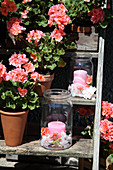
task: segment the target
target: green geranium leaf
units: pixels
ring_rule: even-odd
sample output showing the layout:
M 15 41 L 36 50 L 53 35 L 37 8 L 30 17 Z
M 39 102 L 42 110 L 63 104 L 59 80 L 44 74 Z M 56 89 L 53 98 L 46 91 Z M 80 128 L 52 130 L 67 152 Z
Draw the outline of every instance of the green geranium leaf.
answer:
M 27 107 L 27 103 L 23 103 L 25 104 L 22 104 L 22 109 L 26 109 Z
M 36 54 L 38 62 L 41 62 L 41 57 L 40 53 L 38 53 Z
M 37 101 L 37 95 L 33 94 L 35 95 L 32 97 L 31 96 L 30 102 L 32 103 L 36 103 Z
M 5 100 L 6 98 L 4 91 L 1 96 L 1 99 Z
M 14 83 L 12 80 L 12 84 L 15 86 L 17 86 L 17 82 L 15 81 Z
M 110 165 L 113 163 L 113 154 L 111 154 L 107 157 L 106 162 L 107 169 L 109 166 Z
M 35 109 L 35 105 L 30 105 L 29 103 L 28 107 L 30 110 L 34 110 Z
M 16 105 L 11 103 L 10 101 L 6 103 L 6 107 L 14 109 L 16 108 Z
M 55 69 L 57 65 L 55 63 L 51 65 L 48 65 L 47 68 L 51 69 L 49 70 L 54 70 Z
M 38 68 L 39 66 L 39 64 L 37 63 L 33 65 L 35 66 L 33 67 Z
M 46 61 L 50 61 L 50 60 L 52 57 L 52 55 L 48 55 L 47 58 L 45 55 L 44 57 Z
M 26 25 L 29 25 L 31 23 L 28 21 L 23 23 Z
M 63 48 L 61 49 L 57 49 L 57 55 L 64 55 L 65 54 L 65 50 Z
M 5 95 L 13 98 L 14 96 L 12 93 L 12 91 L 7 91 L 6 90 Z
M 31 47 L 26 47 L 26 52 L 31 53 L 32 52 L 30 48 Z
M 60 56 L 59 58 L 59 56 L 55 56 L 52 58 L 56 61 L 59 61 Z

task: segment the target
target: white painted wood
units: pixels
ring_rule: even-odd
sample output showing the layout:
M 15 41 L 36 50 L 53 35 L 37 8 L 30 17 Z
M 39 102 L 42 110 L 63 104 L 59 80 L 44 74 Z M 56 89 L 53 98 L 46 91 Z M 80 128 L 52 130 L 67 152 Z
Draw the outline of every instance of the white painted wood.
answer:
M 99 127 L 100 129 L 101 112 L 101 107 L 102 91 L 102 87 L 103 75 L 103 71 L 104 55 L 104 51 L 105 39 L 104 34 L 105 36 L 105 30 L 103 33 L 101 30 L 99 40 L 99 46 L 98 61 L 97 77 L 97 85 L 96 100 L 96 108 L 95 112 L 94 127 L 94 146 L 93 161 L 93 168 L 91 169 L 95 170 L 99 170 L 99 156 L 100 140 L 100 132 Z

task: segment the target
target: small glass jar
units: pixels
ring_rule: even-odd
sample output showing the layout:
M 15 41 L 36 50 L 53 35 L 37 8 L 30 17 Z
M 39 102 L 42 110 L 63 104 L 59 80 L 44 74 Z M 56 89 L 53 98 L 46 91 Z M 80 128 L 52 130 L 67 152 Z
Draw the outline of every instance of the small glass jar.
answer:
M 72 84 L 76 77 L 75 73 L 76 75 L 76 72 L 78 77 L 80 75 L 81 78 L 82 74 L 84 78 L 87 79 L 87 77 L 90 79 L 88 79 L 89 84 L 92 84 L 93 76 L 93 67 L 92 56 L 90 55 L 76 55 L 74 54 L 73 58 L 72 56 L 71 67 L 70 80 L 70 84 Z M 86 80 L 84 80 L 86 81 L 88 80 Z
M 72 111 L 71 95 L 69 91 L 62 89 L 49 89 L 44 92 L 44 98 L 42 104 L 42 109 L 41 128 L 41 146 L 47 149 L 50 149 L 57 150 L 69 148 L 72 144 L 72 126 L 73 122 Z
M 74 71 L 77 70 L 83 70 L 87 71 L 88 76 L 89 75 L 93 75 L 93 69 L 92 56 L 90 55 L 78 55 L 73 58 L 75 63 L 74 66 Z

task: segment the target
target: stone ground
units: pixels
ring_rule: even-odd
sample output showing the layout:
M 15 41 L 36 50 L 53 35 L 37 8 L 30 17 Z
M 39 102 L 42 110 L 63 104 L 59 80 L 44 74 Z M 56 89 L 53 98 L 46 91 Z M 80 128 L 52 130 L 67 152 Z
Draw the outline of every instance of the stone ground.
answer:
M 78 169 L 76 165 L 78 164 L 78 163 L 77 159 L 71 158 L 67 160 L 66 164 L 61 166 L 60 162 L 61 160 L 61 158 L 53 159 L 55 158 L 48 158 L 46 157 L 44 161 L 44 158 L 39 158 L 39 161 L 36 157 L 31 157 L 33 158 L 29 157 L 25 158 L 24 157 L 19 161 L 20 162 L 16 161 L 16 157 L 15 160 L 13 158 L 12 160 L 7 158 L 7 156 L 3 155 L 0 157 L 0 170 L 39 170 L 37 169 L 42 170 L 59 170 L 57 169 L 66 170 L 73 170 Z M 18 161 L 19 159 L 17 155 Z M 37 159 L 37 163 L 36 160 Z M 70 162 L 70 166 L 69 164 Z

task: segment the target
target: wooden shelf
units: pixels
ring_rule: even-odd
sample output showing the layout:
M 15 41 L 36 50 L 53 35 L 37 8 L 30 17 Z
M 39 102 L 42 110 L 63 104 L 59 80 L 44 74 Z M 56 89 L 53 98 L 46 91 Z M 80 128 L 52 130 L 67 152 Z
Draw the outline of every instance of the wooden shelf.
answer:
M 0 140 L 0 154 L 5 154 L 22 155 L 26 155 L 43 156 L 53 156 L 70 157 L 88 158 L 92 158 L 93 156 L 93 141 L 90 139 L 82 139 L 76 140 L 78 139 L 73 139 L 73 143 L 74 143 L 70 148 L 63 150 L 52 150 L 44 149 L 44 148 L 40 146 L 40 140 L 34 138 L 29 137 L 29 138 L 23 140 L 23 144 L 19 146 L 13 147 L 6 146 L 5 142 L 4 140 Z
M 78 97 L 71 97 L 71 100 L 73 104 L 86 105 L 95 105 L 96 103 L 96 99 L 92 100 L 82 98 Z

